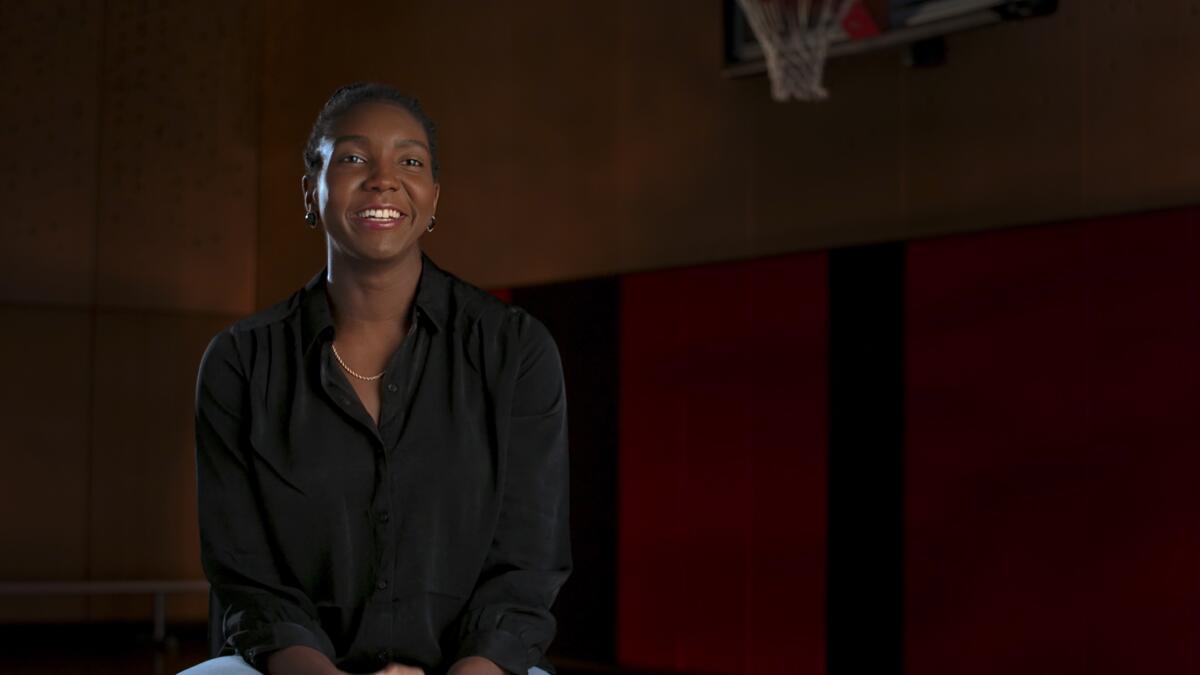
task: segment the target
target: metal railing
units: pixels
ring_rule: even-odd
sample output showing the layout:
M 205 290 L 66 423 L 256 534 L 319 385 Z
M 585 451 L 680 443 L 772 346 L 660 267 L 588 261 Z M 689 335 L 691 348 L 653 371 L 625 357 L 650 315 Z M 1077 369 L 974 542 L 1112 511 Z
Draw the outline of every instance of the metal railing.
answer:
M 50 596 L 149 595 L 153 596 L 153 637 L 157 643 L 166 639 L 166 597 L 171 594 L 192 593 L 208 593 L 209 583 L 203 580 L 131 580 L 127 581 L 56 581 L 0 582 L 0 596 Z

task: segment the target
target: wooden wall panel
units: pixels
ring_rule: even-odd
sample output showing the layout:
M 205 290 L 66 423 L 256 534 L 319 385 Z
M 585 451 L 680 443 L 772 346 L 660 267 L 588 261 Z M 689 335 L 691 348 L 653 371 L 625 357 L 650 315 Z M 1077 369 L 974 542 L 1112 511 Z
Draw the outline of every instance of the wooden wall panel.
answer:
M 121 312 L 102 312 L 97 322 L 95 388 L 95 460 L 91 476 L 90 538 L 89 553 L 94 578 L 119 579 L 202 579 L 196 509 L 193 422 L 195 379 L 200 359 L 211 337 L 233 321 L 233 317 Z M 146 619 L 150 599 L 145 597 L 97 598 L 92 607 L 92 619 Z M 169 606 L 173 618 L 204 619 L 208 601 L 204 595 L 172 596 Z
M 0 474 L 0 537 L 5 554 L 0 556 L 0 579 L 5 581 L 84 580 L 89 572 L 86 556 L 89 447 L 88 431 L 91 413 L 91 316 L 87 310 L 24 309 L 0 308 L 0 353 L 6 354 L 5 386 L 0 388 L 0 436 L 4 467 Z M 26 622 L 83 618 L 86 600 L 76 597 L 0 597 L 0 622 Z
M 955 35 L 948 39 L 948 62 L 945 67 L 903 70 L 906 91 L 904 167 L 909 235 L 987 229 L 998 226 L 1065 219 L 1089 208 L 1081 201 L 1082 144 L 1081 121 L 1084 111 L 1081 82 L 1081 3 L 1066 2 L 1058 13 L 1044 19 L 1010 23 Z
M 7 158 L 0 165 L 0 201 L 6 206 L 2 227 L 4 243 L 0 248 L 0 302 L 87 304 L 92 298 L 96 201 L 98 67 L 102 20 L 100 0 L 25 0 L 0 3 L 0 90 L 5 91 L 4 118 L 0 128 L 0 144 Z
M 706 261 L 746 257 L 752 249 L 746 225 L 751 203 L 752 146 L 755 130 L 745 116 L 753 82 L 724 80 L 719 74 L 722 63 L 722 32 L 720 3 L 683 2 L 624 2 L 615 4 L 623 18 L 620 28 L 620 88 L 612 94 L 621 97 L 618 113 L 615 199 L 619 202 L 618 221 L 602 236 L 619 238 L 619 271 L 646 270 Z
M 246 0 L 199 4 L 177 0 L 149 4 L 119 0 L 106 4 L 102 86 L 102 128 L 98 249 L 98 301 L 106 306 L 163 308 L 232 313 L 247 312 L 253 308 L 257 188 L 256 84 L 258 72 L 256 5 Z
M 508 54 L 495 54 L 485 44 L 472 50 L 453 70 L 437 75 L 453 98 L 436 106 L 449 114 L 446 139 L 446 232 L 430 239 L 430 252 L 480 285 L 527 284 L 590 276 L 618 266 L 619 239 L 614 236 L 619 210 L 614 195 L 619 153 L 618 130 L 619 32 L 628 19 L 614 3 L 515 3 L 504 3 L 501 15 L 487 17 L 492 25 L 483 27 L 484 34 L 504 25 L 510 42 Z M 472 174 L 492 177 L 490 194 L 476 194 Z M 453 40 L 464 12 L 458 10 L 446 27 L 445 39 Z M 485 64 L 495 64 L 509 78 L 498 80 Z M 487 92 L 487 99 L 475 99 L 480 88 Z
M 769 85 L 763 77 L 749 81 L 751 98 L 744 124 L 753 128 L 753 155 L 746 226 L 755 256 L 809 248 L 814 240 L 842 241 L 887 239 L 901 235 L 904 221 L 904 185 L 901 179 L 904 90 L 900 54 L 894 51 L 840 59 L 831 63 L 825 78 L 831 99 L 818 104 L 778 104 L 768 97 Z
M 1085 202 L 1088 213 L 1128 212 L 1200 202 L 1200 113 L 1200 88 L 1197 84 L 1200 67 L 1200 3 L 1196 0 L 1129 0 L 1125 2 L 1088 3 L 1081 15 L 1084 44 L 1081 81 L 1085 143 L 1081 159 Z M 1059 3 L 1066 6 L 1086 3 Z

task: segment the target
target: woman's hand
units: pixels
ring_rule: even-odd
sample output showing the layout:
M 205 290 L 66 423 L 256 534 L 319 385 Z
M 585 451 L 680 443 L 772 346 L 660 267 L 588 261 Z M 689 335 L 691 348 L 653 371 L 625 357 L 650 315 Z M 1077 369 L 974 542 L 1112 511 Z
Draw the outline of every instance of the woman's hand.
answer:
M 393 663 L 389 663 L 384 669 L 377 672 L 376 675 L 425 675 L 425 670 L 416 667 L 408 666 Z
M 485 658 L 477 656 L 470 656 L 458 660 L 450 669 L 447 675 L 504 675 L 504 671 L 493 662 Z
M 267 659 L 267 672 L 271 675 L 345 675 L 342 670 L 337 669 L 331 661 L 322 653 L 314 649 L 303 646 L 292 646 L 277 651 L 269 655 Z

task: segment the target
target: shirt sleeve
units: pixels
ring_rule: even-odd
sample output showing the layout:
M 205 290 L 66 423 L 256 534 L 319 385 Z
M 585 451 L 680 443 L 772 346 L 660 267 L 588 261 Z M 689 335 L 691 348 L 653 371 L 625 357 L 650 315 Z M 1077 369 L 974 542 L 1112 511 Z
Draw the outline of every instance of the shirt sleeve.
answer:
M 567 411 L 561 364 L 556 345 L 543 325 L 521 311 L 516 316 L 519 365 L 509 418 L 507 462 L 502 472 L 503 490 L 497 528 L 481 575 L 461 619 L 458 658 L 475 655 L 489 659 L 508 672 L 522 675 L 539 662 L 555 633 L 557 623 L 549 610 L 571 570 L 568 513 Z
M 197 385 L 195 424 L 197 457 L 198 506 L 203 567 L 223 612 L 221 623 L 225 645 L 264 673 L 267 655 L 288 646 L 308 646 L 333 659 L 335 655 L 331 641 L 318 624 L 316 608 L 301 589 L 283 579 L 272 552 L 270 532 L 259 505 L 252 478 L 254 467 L 250 448 L 248 379 L 233 334 L 227 331 L 214 338 L 202 360 Z

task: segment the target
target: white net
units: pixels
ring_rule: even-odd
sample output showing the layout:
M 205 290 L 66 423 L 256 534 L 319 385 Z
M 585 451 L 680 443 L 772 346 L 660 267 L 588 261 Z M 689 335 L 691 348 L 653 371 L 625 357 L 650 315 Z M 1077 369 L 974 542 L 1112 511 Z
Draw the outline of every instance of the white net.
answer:
M 854 0 L 737 0 L 763 50 L 770 79 L 773 98 L 778 101 L 793 99 L 804 101 L 814 101 L 826 99 L 829 95 L 823 85 L 823 72 L 831 39 L 836 35 Z

